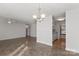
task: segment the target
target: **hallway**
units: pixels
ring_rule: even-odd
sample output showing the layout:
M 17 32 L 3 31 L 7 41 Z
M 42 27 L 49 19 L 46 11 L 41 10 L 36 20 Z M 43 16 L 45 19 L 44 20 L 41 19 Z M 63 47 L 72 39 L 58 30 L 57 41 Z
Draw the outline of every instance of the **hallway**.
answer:
M 55 39 L 57 40 L 53 41 L 53 48 L 60 49 L 66 50 L 65 49 L 66 42 L 64 38 L 59 38 L 61 39 Z

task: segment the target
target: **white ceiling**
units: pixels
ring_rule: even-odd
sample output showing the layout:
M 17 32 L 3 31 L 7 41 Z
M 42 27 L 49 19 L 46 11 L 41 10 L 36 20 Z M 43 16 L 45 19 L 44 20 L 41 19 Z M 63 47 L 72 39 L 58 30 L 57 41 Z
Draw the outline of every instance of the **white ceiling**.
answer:
M 38 6 L 39 4 L 35 3 L 3 3 L 5 4 L 1 3 L 0 4 L 0 16 L 3 17 L 15 19 L 26 23 L 26 24 L 30 24 L 34 22 L 33 18 L 32 17 L 33 14 L 37 13 Z M 41 4 L 40 5 L 42 9 L 41 12 L 44 12 L 47 16 L 50 15 L 59 16 L 63 16 L 64 12 L 67 10 L 78 8 L 79 8 L 79 4 L 75 3 L 45 3 L 43 4 L 44 3 Z

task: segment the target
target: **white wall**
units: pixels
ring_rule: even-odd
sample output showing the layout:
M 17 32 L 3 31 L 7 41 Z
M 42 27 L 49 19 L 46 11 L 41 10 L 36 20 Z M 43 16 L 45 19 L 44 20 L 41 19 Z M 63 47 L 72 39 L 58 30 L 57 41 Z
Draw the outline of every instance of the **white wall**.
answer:
M 43 43 L 48 45 L 52 46 L 52 16 L 47 17 L 49 18 L 44 19 L 41 23 L 39 22 L 37 22 L 37 42 Z
M 9 39 L 14 38 L 25 37 L 25 32 L 26 34 L 25 29 L 25 25 L 24 24 L 16 23 L 9 24 L 7 23 L 7 19 L 1 18 L 0 19 L 0 40 Z
M 79 51 L 79 9 L 75 9 L 77 10 L 71 10 L 66 12 L 66 50 Z
M 30 36 L 32 37 L 36 37 L 36 23 L 34 23 L 30 25 Z

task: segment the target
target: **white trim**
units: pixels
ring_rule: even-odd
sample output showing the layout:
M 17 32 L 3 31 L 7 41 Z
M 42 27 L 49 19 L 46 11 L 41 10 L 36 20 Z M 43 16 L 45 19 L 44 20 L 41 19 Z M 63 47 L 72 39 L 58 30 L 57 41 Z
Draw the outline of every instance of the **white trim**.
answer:
M 77 50 L 66 48 L 65 50 L 71 51 L 72 52 L 79 53 L 79 51 Z
M 10 38 L 0 38 L 0 41 L 5 40 L 9 40 L 21 38 L 25 38 L 25 36 L 20 37 L 22 36 L 18 37 L 16 37 Z
M 36 42 L 42 43 L 46 45 L 52 46 L 52 41 L 51 44 L 41 41 L 36 40 L 38 41 Z

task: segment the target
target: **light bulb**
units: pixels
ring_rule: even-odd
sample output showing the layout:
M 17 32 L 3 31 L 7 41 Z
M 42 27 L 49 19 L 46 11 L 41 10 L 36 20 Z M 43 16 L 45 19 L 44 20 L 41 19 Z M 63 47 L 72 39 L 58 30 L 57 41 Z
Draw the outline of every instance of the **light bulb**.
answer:
M 45 18 L 45 14 L 41 14 L 41 18 Z
M 37 16 L 35 15 L 32 16 L 34 17 L 32 18 L 37 19 Z
M 11 24 L 11 21 L 8 21 L 9 24 Z

